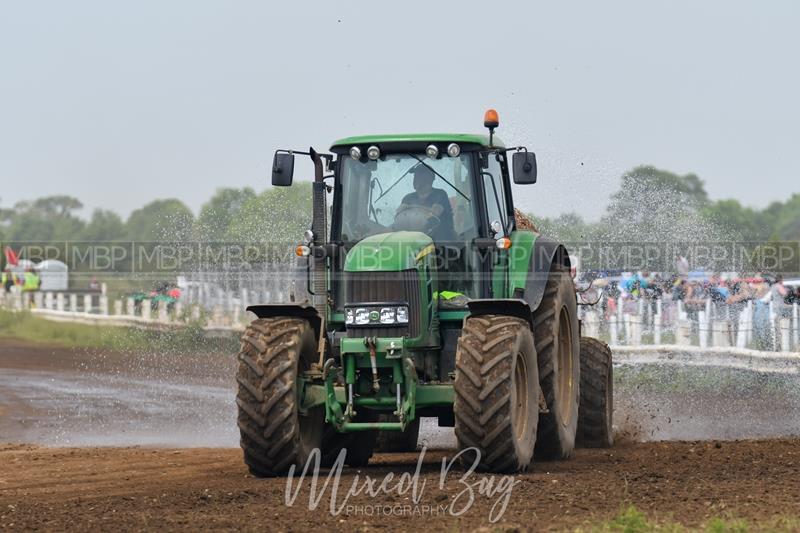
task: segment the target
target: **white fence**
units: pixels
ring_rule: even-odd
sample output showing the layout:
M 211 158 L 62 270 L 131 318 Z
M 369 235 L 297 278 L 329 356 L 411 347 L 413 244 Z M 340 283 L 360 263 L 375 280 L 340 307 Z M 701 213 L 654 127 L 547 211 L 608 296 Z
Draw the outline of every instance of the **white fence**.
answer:
M 613 346 L 613 357 L 615 365 L 639 365 L 650 364 L 730 368 L 755 372 L 789 374 L 795 375 L 800 374 L 800 353 L 788 353 L 772 352 L 735 348 L 707 347 L 664 345 L 660 346 Z
M 199 304 L 185 304 L 181 299 L 171 304 L 164 300 L 155 301 L 148 299 L 137 301 L 132 297 L 110 300 L 103 292 L 87 294 L 52 292 L 12 292 L 3 294 L 0 300 L 0 305 L 7 309 L 17 311 L 27 310 L 34 314 L 50 320 L 95 325 L 142 327 L 154 329 L 168 329 L 194 323 L 211 332 L 237 331 L 243 329 L 252 317 L 248 317 L 243 307 L 233 307 L 229 314 L 218 305 L 209 310 Z
M 225 313 L 233 313 L 236 308 L 243 309 L 252 304 L 267 303 L 284 303 L 304 300 L 307 296 L 306 282 L 307 278 L 304 267 L 276 265 L 266 271 L 249 272 L 186 273 L 180 276 L 182 289 L 181 301 L 185 305 L 198 305 L 206 310 L 220 309 Z
M 0 307 L 15 310 L 29 310 L 33 313 L 49 319 L 84 323 L 157 328 L 184 325 L 190 323 L 198 324 L 210 330 L 240 330 L 254 317 L 244 311 L 249 305 L 265 303 L 284 303 L 305 299 L 307 295 L 305 284 L 300 280 L 305 280 L 305 271 L 301 277 L 296 267 L 280 266 L 263 272 L 217 273 L 183 274 L 181 282 L 181 293 L 177 300 L 168 302 L 162 297 L 145 298 L 125 297 L 113 299 L 108 298 L 105 283 L 99 291 L 88 293 L 45 291 L 20 292 L 16 287 L 7 293 L 0 292 Z
M 605 312 L 597 306 L 581 306 L 582 334 L 603 339 L 613 346 L 695 346 L 699 348 L 731 348 L 778 352 L 800 352 L 800 314 L 797 303 L 777 312 L 771 305 L 749 301 L 735 313 L 708 300 L 703 309 L 686 310 L 681 301 L 643 300 L 624 300 L 620 298 L 613 312 Z M 244 311 L 249 304 L 295 301 L 294 288 L 288 283 L 265 292 L 243 289 L 215 292 L 216 283 L 194 284 L 195 290 L 184 293 L 179 300 L 171 304 L 166 301 L 145 299 L 137 302 L 133 297 L 110 300 L 105 293 L 80 294 L 55 292 L 15 292 L 3 294 L 0 303 L 7 309 L 28 310 L 50 319 L 99 324 L 146 327 L 171 327 L 194 323 L 210 330 L 240 330 L 253 318 Z
M 597 306 L 581 306 L 583 335 L 605 338 L 611 346 L 626 345 L 668 345 L 731 348 L 756 348 L 760 350 L 785 352 L 800 351 L 800 314 L 797 303 L 777 309 L 771 304 L 751 300 L 737 307 L 714 303 L 711 299 L 706 300 L 704 306 L 694 306 L 688 310 L 682 301 L 665 300 L 626 299 L 620 297 L 603 310 Z

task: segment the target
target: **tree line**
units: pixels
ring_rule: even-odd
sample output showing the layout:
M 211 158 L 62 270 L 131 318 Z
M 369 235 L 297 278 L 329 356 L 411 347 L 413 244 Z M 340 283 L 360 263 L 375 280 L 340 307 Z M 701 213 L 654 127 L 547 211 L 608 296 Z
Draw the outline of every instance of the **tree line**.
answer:
M 309 183 L 300 182 L 290 188 L 272 188 L 259 193 L 250 188 L 221 188 L 204 204 L 197 215 L 179 199 L 172 198 L 155 200 L 134 211 L 125 219 L 113 211 L 106 209 L 95 209 L 87 220 L 78 215 L 84 205 L 72 196 L 51 196 L 18 203 L 10 208 L 0 208 L 0 242 L 8 243 L 43 242 L 107 242 L 111 241 L 168 242 L 202 241 L 207 242 L 246 242 L 281 241 L 294 242 L 310 224 L 311 202 L 311 188 Z
M 72 196 L 51 196 L 18 203 L 12 207 L 0 207 L 0 242 L 114 241 L 295 242 L 311 222 L 311 188 L 308 182 L 299 182 L 288 188 L 270 188 L 259 193 L 250 188 L 221 188 L 204 204 L 196 216 L 181 200 L 173 198 L 155 200 L 134 211 L 125 219 L 109 209 L 95 209 L 87 220 L 79 215 L 84 205 Z M 783 241 L 800 241 L 800 194 L 794 194 L 763 209 L 750 208 L 733 199 L 713 200 L 709 198 L 702 179 L 693 174 L 680 175 L 650 166 L 640 166 L 624 174 L 601 219 L 595 222 L 586 221 L 579 213 L 572 212 L 549 218 L 529 214 L 543 233 L 566 242 L 656 241 L 739 240 L 758 242 Z
M 605 212 L 598 222 L 588 222 L 578 213 L 573 212 L 550 218 L 533 217 L 542 232 L 568 242 L 573 241 L 610 242 L 629 241 L 652 242 L 745 241 L 759 243 L 782 241 L 800 241 L 800 194 L 796 193 L 781 201 L 775 201 L 763 209 L 756 209 L 742 205 L 737 199 L 711 200 L 702 180 L 694 174 L 680 175 L 650 166 L 638 166 L 621 176 L 619 188 L 612 194 Z

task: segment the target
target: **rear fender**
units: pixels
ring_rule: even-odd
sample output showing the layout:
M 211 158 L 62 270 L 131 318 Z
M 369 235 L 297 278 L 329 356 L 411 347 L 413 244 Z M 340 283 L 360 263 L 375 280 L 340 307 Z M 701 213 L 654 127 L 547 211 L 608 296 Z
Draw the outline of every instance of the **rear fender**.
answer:
M 523 299 L 529 306 L 531 311 L 535 311 L 541 303 L 550 272 L 553 265 L 561 265 L 569 271 L 571 267 L 571 260 L 566 247 L 556 241 L 540 236 L 535 239 L 528 266 L 528 272 L 525 278 L 524 289 L 521 285 L 512 287 L 512 297 L 516 299 Z

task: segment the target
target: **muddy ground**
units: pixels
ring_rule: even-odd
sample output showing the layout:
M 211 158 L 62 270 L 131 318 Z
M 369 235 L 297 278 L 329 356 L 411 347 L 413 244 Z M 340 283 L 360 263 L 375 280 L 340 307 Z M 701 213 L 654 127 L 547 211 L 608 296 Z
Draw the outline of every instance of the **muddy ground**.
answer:
M 309 510 L 310 480 L 306 479 L 294 504 L 285 505 L 286 479 L 253 479 L 243 466 L 237 444 L 232 397 L 233 357 L 216 355 L 168 356 L 159 353 L 113 354 L 39 346 L 0 340 L 0 443 L 0 476 L 0 528 L 85 530 L 90 527 L 119 530 L 224 528 L 303 531 L 317 526 L 329 529 L 467 530 L 490 525 L 489 518 L 501 508 L 504 494 L 480 495 L 478 481 L 487 486 L 493 477 L 474 474 L 468 477 L 475 501 L 461 516 L 454 516 L 467 501 L 470 491 L 458 480 L 464 471 L 454 467 L 439 488 L 441 459 L 453 457 L 451 430 L 440 430 L 428 422 L 421 437 L 431 448 L 425 455 L 415 503 L 410 492 L 400 495 L 396 489 L 371 497 L 363 494 L 344 500 L 353 482 L 367 477 L 380 481 L 388 474 L 414 473 L 419 454 L 376 456 L 369 467 L 359 472 L 345 468 L 335 501 L 341 512 L 330 512 L 332 484 L 324 494 L 317 510 Z M 620 368 L 615 398 L 617 426 L 622 441 L 612 450 L 578 450 L 570 461 L 536 463 L 531 472 L 516 476 L 500 523 L 538 530 L 578 527 L 613 515 L 629 502 L 658 518 L 671 518 L 692 526 L 710 517 L 731 515 L 759 522 L 774 516 L 800 516 L 800 405 L 797 375 L 766 375 L 716 369 Z M 496 476 L 492 487 L 513 481 Z M 735 441 L 747 437 L 771 437 L 760 441 Z M 674 443 L 673 438 L 706 440 Z
M 274 531 L 381 529 L 386 530 L 468 530 L 489 525 L 490 511 L 500 497 L 475 495 L 474 505 L 462 516 L 450 516 L 449 509 L 457 512 L 466 500 L 453 501 L 464 488 L 457 482 L 461 472 L 450 472 L 443 491 L 439 487 L 441 451 L 427 453 L 420 484 L 425 483 L 418 506 L 414 508 L 411 493 L 353 497 L 339 516 L 330 512 L 331 488 L 324 494 L 319 508 L 309 512 L 309 480 L 292 506 L 285 506 L 286 479 L 254 479 L 247 474 L 237 449 L 41 448 L 30 446 L 7 446 L 0 448 L 0 527 L 82 530 L 97 528 L 108 530 L 229 528 Z M 624 505 L 631 503 L 656 517 L 670 517 L 687 524 L 697 524 L 709 517 L 731 514 L 758 522 L 777 515 L 800 516 L 800 439 L 757 442 L 623 444 L 612 450 L 579 450 L 570 461 L 537 464 L 531 473 L 518 475 L 500 523 L 535 530 L 578 527 L 613 515 Z M 346 469 L 335 504 L 339 507 L 356 474 L 382 480 L 387 473 L 414 472 L 416 455 L 382 456 L 359 474 Z M 490 477 L 473 475 L 470 484 Z

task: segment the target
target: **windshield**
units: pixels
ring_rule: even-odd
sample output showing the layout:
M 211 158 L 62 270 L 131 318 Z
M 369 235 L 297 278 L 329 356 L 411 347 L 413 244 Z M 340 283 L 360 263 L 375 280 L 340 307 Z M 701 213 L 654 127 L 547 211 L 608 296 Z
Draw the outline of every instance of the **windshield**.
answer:
M 430 158 L 423 154 L 390 154 L 376 161 L 357 161 L 347 157 L 343 159 L 340 175 L 342 190 L 342 241 L 354 242 L 374 234 L 404 230 L 425 232 L 438 242 L 453 241 L 469 241 L 477 236 L 475 221 L 470 156 Z

